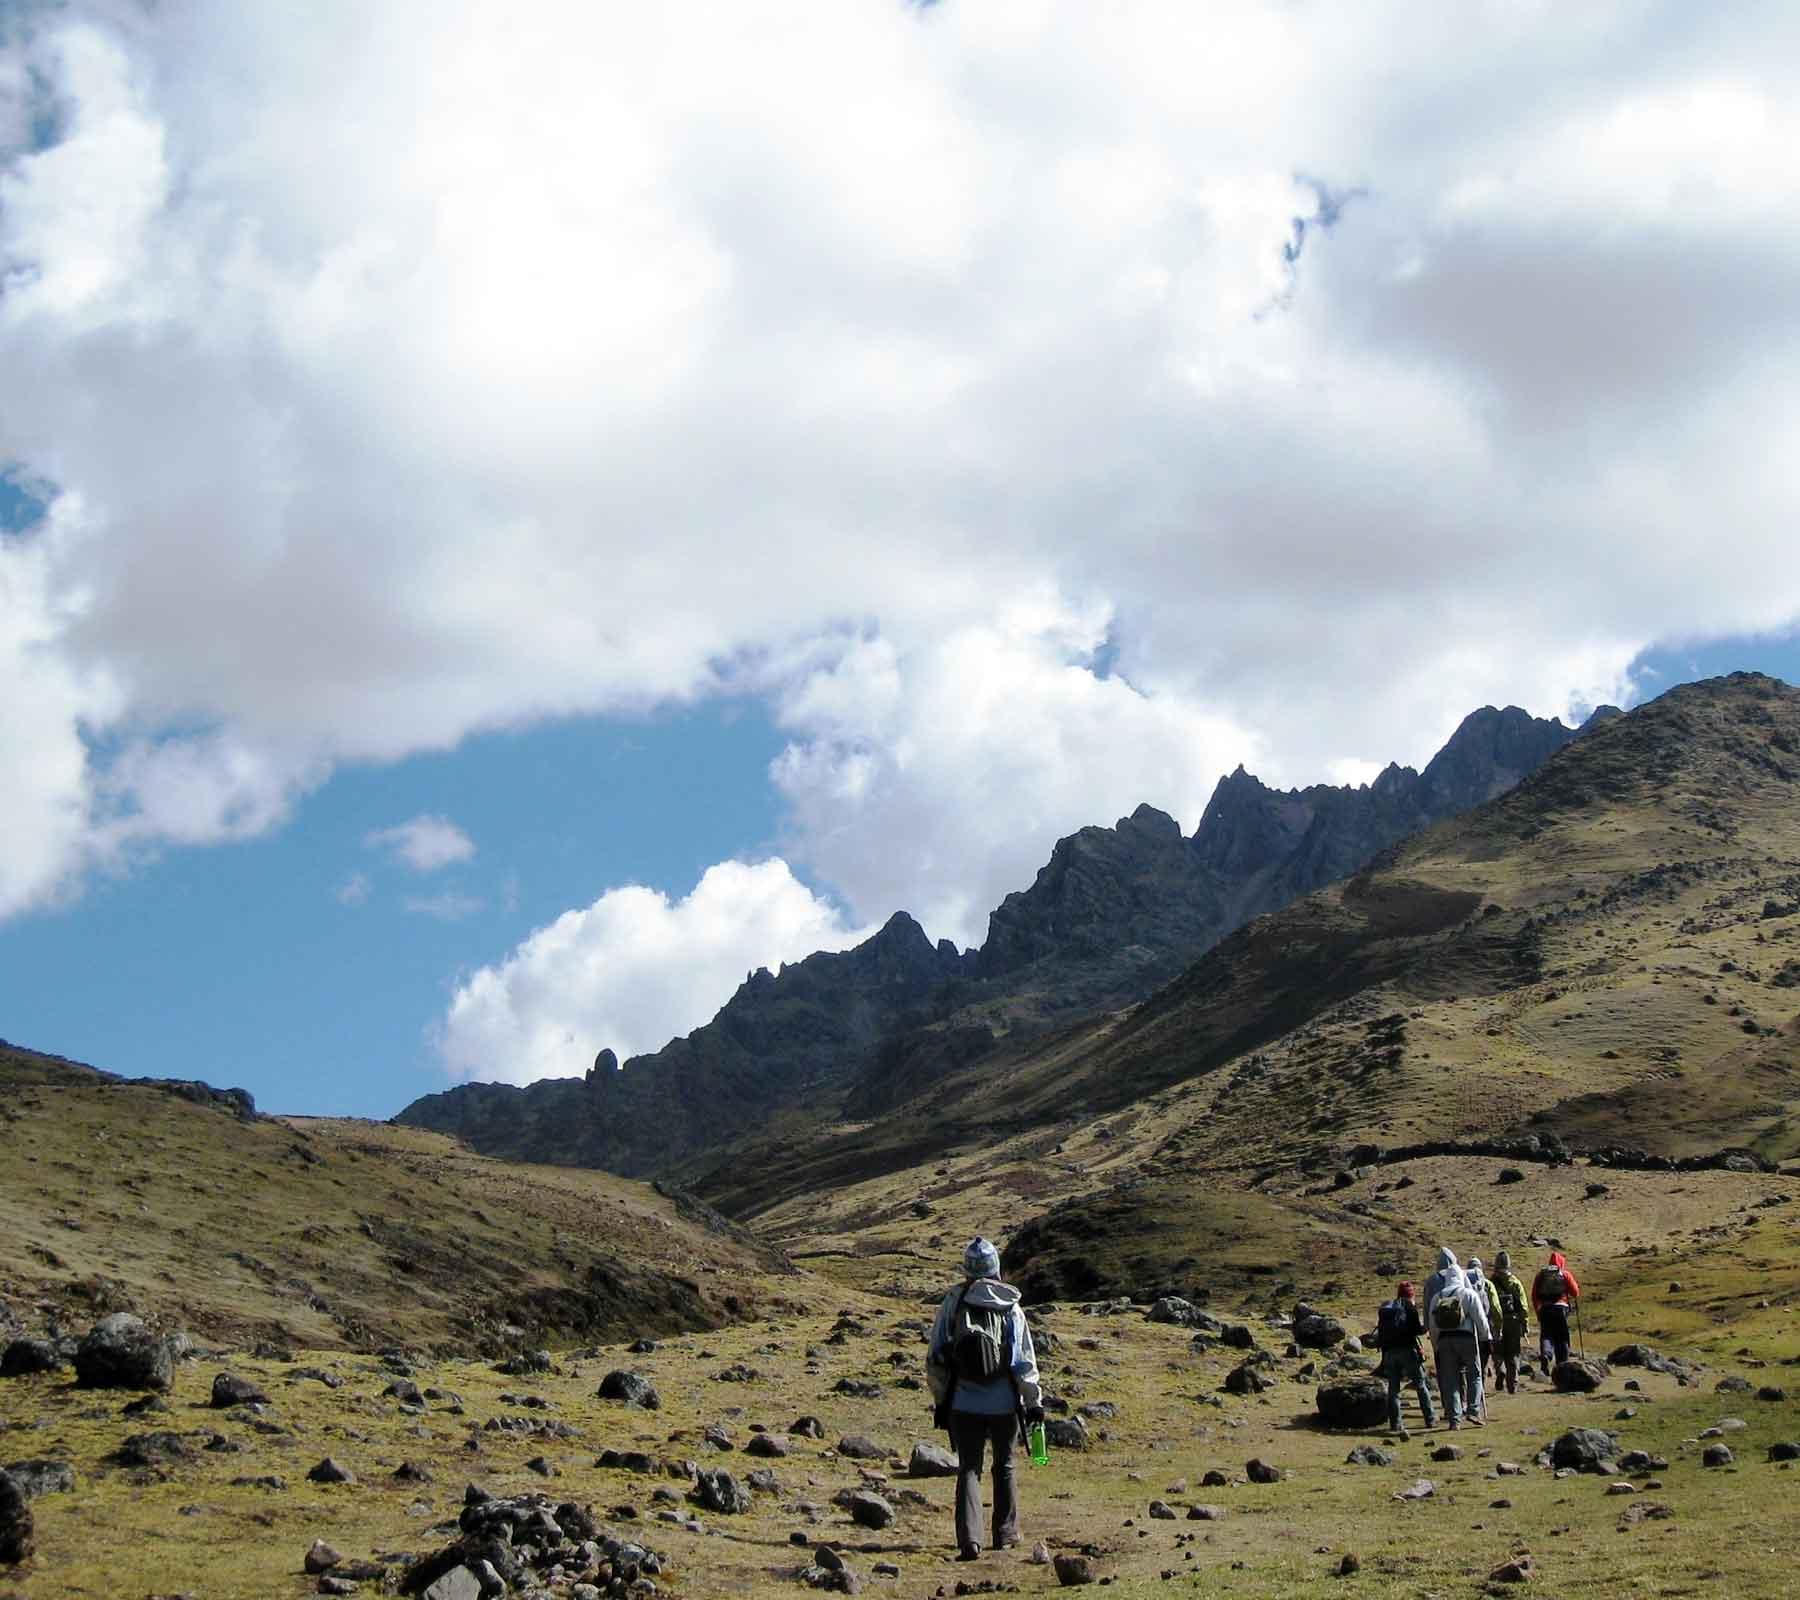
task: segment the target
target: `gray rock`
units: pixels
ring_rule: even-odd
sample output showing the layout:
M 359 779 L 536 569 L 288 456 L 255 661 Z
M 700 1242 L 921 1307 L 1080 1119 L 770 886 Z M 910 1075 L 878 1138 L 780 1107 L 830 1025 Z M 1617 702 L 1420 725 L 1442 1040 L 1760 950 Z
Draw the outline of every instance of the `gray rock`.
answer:
M 791 1425 L 788 1431 L 793 1436 L 807 1438 L 817 1441 L 825 1439 L 825 1430 L 822 1421 L 816 1417 L 808 1415 L 799 1418 Z
M 0 1469 L 0 1565 L 14 1565 L 26 1560 L 33 1554 L 35 1539 L 34 1519 L 26 1492 L 9 1473 Z
M 1148 1321 L 1198 1330 L 1217 1334 L 1224 1326 L 1218 1319 L 1185 1299 L 1175 1296 L 1164 1296 L 1153 1303 L 1147 1315 Z
M 165 1429 L 127 1436 L 110 1458 L 118 1464 L 128 1466 L 148 1466 L 184 1458 L 192 1454 L 189 1443 L 180 1435 Z
M 1084 1423 L 1077 1417 L 1053 1417 L 1046 1420 L 1045 1435 L 1047 1444 L 1054 1448 L 1072 1450 L 1087 1450 L 1090 1445 L 1090 1436 Z
M 913 1478 L 936 1477 L 954 1477 L 958 1471 L 957 1459 L 951 1451 L 931 1443 L 920 1441 L 914 1443 L 908 1465 L 908 1475 Z
M 790 1453 L 789 1444 L 783 1436 L 766 1432 L 753 1435 L 745 1446 L 745 1454 L 761 1458 L 786 1458 Z
M 1346 1463 L 1378 1467 L 1392 1466 L 1396 1459 L 1393 1453 L 1373 1445 L 1364 1444 L 1352 1448 L 1346 1458 Z
M 6 1464 L 4 1470 L 15 1480 L 28 1499 L 47 1494 L 73 1491 L 76 1482 L 74 1470 L 68 1462 L 54 1459 L 34 1458 Z
M 118 1312 L 101 1319 L 82 1340 L 74 1355 L 78 1384 L 83 1387 L 167 1390 L 172 1384 L 174 1356 L 170 1342 L 152 1332 L 141 1319 L 129 1313 Z
M 852 1519 L 857 1525 L 875 1530 L 886 1528 L 894 1522 L 896 1514 L 892 1504 L 881 1496 L 870 1491 L 860 1491 L 849 1496 L 847 1507 Z
M 698 1473 L 694 1496 L 705 1510 L 724 1515 L 734 1515 L 748 1513 L 754 1505 L 751 1491 L 726 1470 L 711 1471 L 703 1470 Z
M 1226 1509 L 1220 1505 L 1204 1503 L 1197 1503 L 1189 1506 L 1187 1512 L 1187 1520 L 1210 1521 L 1224 1520 L 1227 1514 Z
M 215 1378 L 211 1389 L 210 1404 L 214 1409 L 223 1409 L 246 1404 L 267 1404 L 269 1396 L 250 1380 L 222 1371 Z
M 308 1574 L 317 1575 L 328 1571 L 342 1563 L 342 1555 L 322 1539 L 316 1538 L 303 1557 L 303 1570 Z
M 862 1460 L 885 1460 L 893 1451 L 864 1435 L 849 1435 L 840 1438 L 837 1447 L 838 1454 L 851 1459 Z
M 1788 1441 L 1778 1441 L 1768 1446 L 1768 1459 L 1772 1462 L 1793 1461 L 1800 1460 L 1800 1442 Z
M 1163 1500 L 1158 1499 L 1151 1501 L 1147 1509 L 1147 1514 L 1151 1519 L 1160 1520 L 1177 1520 L 1177 1512 Z
M 1603 1464 L 1613 1464 L 1619 1453 L 1617 1437 L 1609 1432 L 1588 1428 L 1576 1428 L 1561 1434 L 1551 1445 L 1550 1454 L 1552 1466 L 1593 1472 L 1602 1470 Z
M 1245 1471 L 1246 1476 L 1250 1482 L 1260 1484 L 1272 1484 L 1282 1482 L 1283 1474 L 1282 1470 L 1267 1463 L 1259 1458 L 1253 1458 L 1246 1463 Z
M 1326 1349 L 1345 1340 L 1347 1331 L 1339 1320 L 1318 1312 L 1307 1306 L 1299 1306 L 1296 1311 L 1291 1331 L 1293 1342 L 1305 1349 Z
M 649 1410 L 659 1410 L 661 1406 L 660 1396 L 648 1380 L 638 1373 L 616 1369 L 604 1377 L 597 1391 L 598 1398 L 620 1401 L 628 1406 Z
M 309 1481 L 320 1483 L 355 1484 L 357 1480 L 353 1471 L 334 1458 L 328 1457 L 323 1459 L 308 1471 L 306 1476 Z
M 1077 1554 L 1058 1553 L 1053 1557 L 1054 1568 L 1059 1584 L 1063 1586 L 1074 1586 L 1090 1584 L 1096 1581 L 1092 1564 L 1088 1557 Z
M 481 1584 L 475 1573 L 466 1565 L 459 1565 L 449 1570 L 423 1590 L 422 1600 L 483 1600 L 483 1592 Z
M 1227 1392 L 1246 1396 L 1260 1394 L 1273 1387 L 1274 1381 L 1254 1362 L 1246 1361 L 1233 1368 L 1224 1379 L 1223 1386 Z
M 1552 1370 L 1552 1384 L 1558 1391 L 1568 1393 L 1583 1393 L 1595 1391 L 1605 1380 L 1610 1370 L 1603 1361 L 1572 1357 L 1557 1364 Z
M 1734 1463 L 1734 1456 L 1729 1447 L 1721 1443 L 1707 1445 L 1702 1456 L 1702 1465 L 1711 1468 L 1727 1467 Z

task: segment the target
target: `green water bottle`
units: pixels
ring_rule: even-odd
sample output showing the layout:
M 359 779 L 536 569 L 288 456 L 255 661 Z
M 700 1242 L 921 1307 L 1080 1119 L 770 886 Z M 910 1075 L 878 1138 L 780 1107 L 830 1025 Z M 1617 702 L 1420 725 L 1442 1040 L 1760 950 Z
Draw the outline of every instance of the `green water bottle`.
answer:
M 1042 1421 L 1031 1424 L 1028 1430 L 1028 1443 L 1030 1458 L 1035 1466 L 1044 1466 L 1049 1462 L 1049 1456 L 1045 1425 Z

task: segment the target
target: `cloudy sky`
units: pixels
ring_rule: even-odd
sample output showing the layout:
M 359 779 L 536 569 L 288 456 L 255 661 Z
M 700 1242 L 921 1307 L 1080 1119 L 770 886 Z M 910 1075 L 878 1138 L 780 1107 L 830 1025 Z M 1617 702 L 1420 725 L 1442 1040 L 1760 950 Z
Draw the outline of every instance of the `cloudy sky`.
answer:
M 1799 669 L 1800 11 L 1788 4 L 1190 4 L 1183 0 L 749 0 L 633 6 L 329 0 L 296 9 L 218 0 L 0 0 L 0 1033 L 113 1068 L 243 1083 L 276 1108 L 384 1113 L 458 1075 L 525 1079 L 652 1047 L 706 1019 L 749 969 L 852 940 L 900 906 L 964 945 L 1064 832 L 1152 801 L 1192 827 L 1217 775 L 1240 762 L 1279 783 L 1360 780 L 1391 758 L 1418 763 L 1479 703 L 1565 714 L 1724 665 Z

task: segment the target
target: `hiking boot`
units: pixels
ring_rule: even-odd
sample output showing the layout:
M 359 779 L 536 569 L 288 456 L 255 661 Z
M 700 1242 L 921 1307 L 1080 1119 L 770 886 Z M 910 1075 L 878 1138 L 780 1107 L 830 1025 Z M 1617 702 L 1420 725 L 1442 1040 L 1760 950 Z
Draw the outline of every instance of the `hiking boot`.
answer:
M 956 1560 L 963 1562 L 971 1562 L 980 1558 L 981 1548 L 975 1545 L 962 1545 Z
M 1397 1440 L 1402 1443 L 1408 1442 L 1411 1436 L 1409 1431 L 1405 1426 L 1401 1426 L 1397 1431 L 1396 1436 Z M 1430 1425 L 1428 1421 L 1426 1427 Z

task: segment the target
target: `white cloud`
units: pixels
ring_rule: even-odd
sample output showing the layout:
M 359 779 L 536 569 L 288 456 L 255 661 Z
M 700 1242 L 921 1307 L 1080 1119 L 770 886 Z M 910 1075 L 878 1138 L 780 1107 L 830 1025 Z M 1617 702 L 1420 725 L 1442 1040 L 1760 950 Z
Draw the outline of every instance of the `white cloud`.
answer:
M 784 861 L 776 859 L 754 864 L 732 861 L 710 867 L 688 897 L 676 900 L 641 885 L 612 889 L 583 910 L 572 910 L 532 934 L 503 963 L 480 968 L 458 986 L 437 1035 L 436 1045 L 447 1067 L 458 1077 L 517 1082 L 581 1074 L 602 1047 L 616 1050 L 621 1059 L 655 1049 L 709 1020 L 751 971 L 826 949 L 847 948 L 874 930 L 849 928 L 834 908 L 795 879 Z
M 367 875 L 361 872 L 352 872 L 337 888 L 334 892 L 339 903 L 351 907 L 361 906 L 369 900 L 372 890 L 372 884 Z
M 530 30 L 492 0 L 264 7 L 209 0 L 156 8 L 80 0 L 19 8 L 0 65 L 0 460 L 62 490 L 46 526 L 0 543 L 0 649 L 35 697 L 0 726 L 5 769 L 31 774 L 0 797 L 0 916 L 65 894 L 92 863 L 276 827 L 335 766 L 446 748 L 473 731 L 756 689 L 770 695 L 794 743 L 775 774 L 793 810 L 788 854 L 869 921 L 905 903 L 937 931 L 971 938 L 996 891 L 1023 883 L 1057 832 L 1151 799 L 1190 823 L 1213 775 L 1247 752 L 1265 777 L 1304 782 L 1369 759 L 1422 761 L 1474 704 L 1513 701 L 1541 713 L 1632 694 L 1625 668 L 1647 643 L 1788 626 L 1800 613 L 1796 212 L 1800 17 L 1789 8 L 1303 6 L 1058 0 L 546 7 Z M 55 113 L 51 148 L 24 148 L 37 96 Z M 1087 670 L 1103 630 L 1113 677 Z
M 393 860 L 420 874 L 429 873 L 473 858 L 477 849 L 467 834 L 448 818 L 440 815 L 421 814 L 401 824 L 368 833 L 364 839 L 364 847 L 386 851 Z
M 482 910 L 485 902 L 480 898 L 449 890 L 428 896 L 406 896 L 402 902 L 402 909 L 409 914 L 420 915 L 447 922 L 463 921 Z

